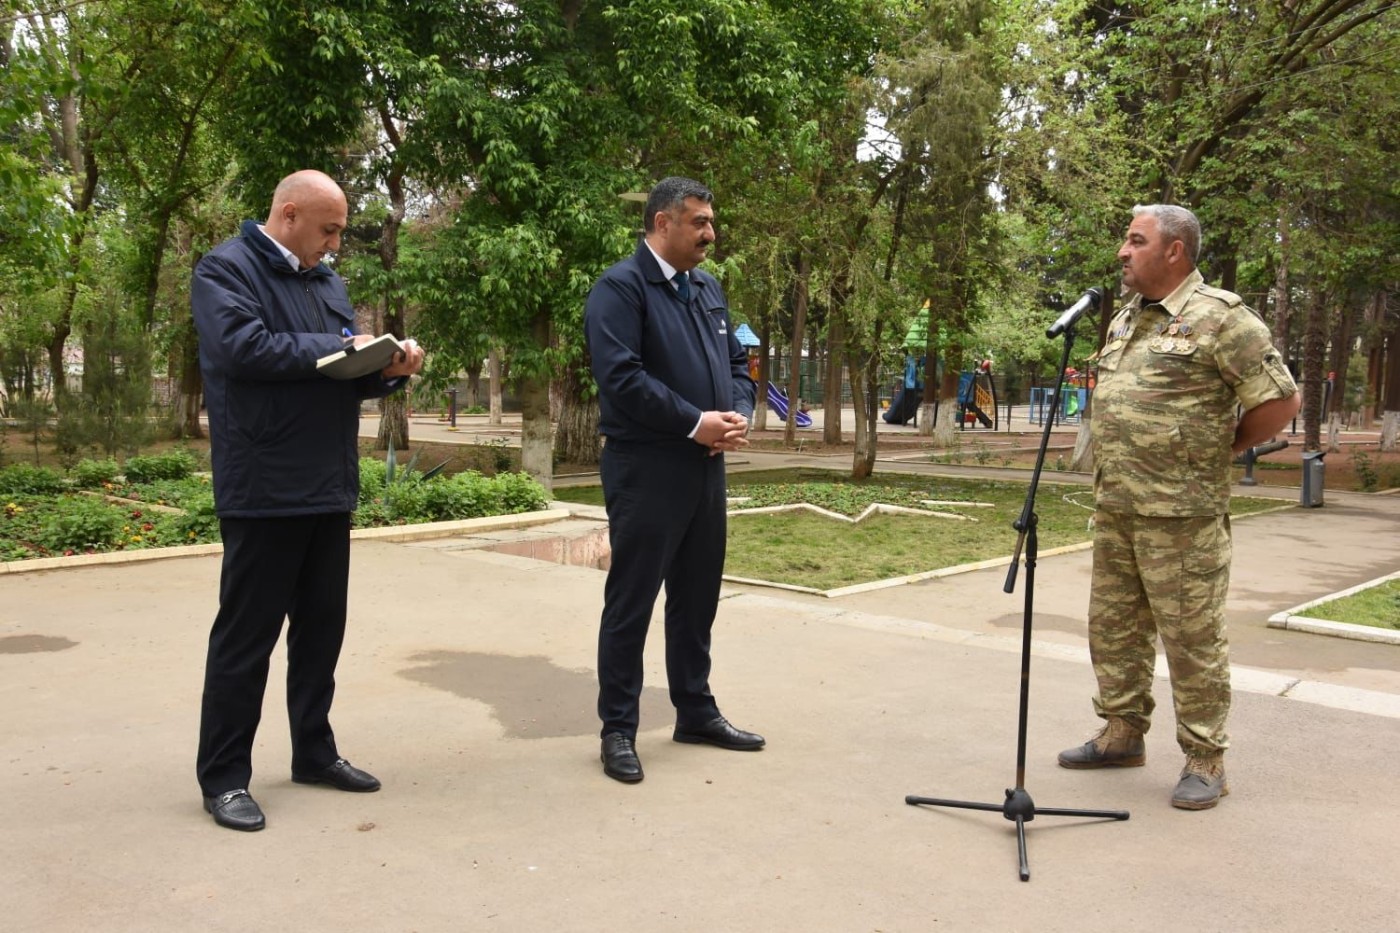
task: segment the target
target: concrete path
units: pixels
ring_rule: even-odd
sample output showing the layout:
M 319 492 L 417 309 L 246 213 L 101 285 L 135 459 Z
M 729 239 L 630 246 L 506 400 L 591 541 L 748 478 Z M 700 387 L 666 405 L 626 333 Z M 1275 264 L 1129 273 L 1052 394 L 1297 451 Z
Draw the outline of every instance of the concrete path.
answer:
M 751 755 L 672 743 L 659 635 L 650 645 L 639 749 L 648 778 L 628 787 L 602 777 L 593 705 L 595 641 L 604 574 L 466 547 L 464 541 L 355 542 L 351 621 L 334 718 L 343 753 L 385 781 L 380 794 L 352 795 L 290 783 L 280 654 L 275 657 L 252 789 L 268 814 L 268 830 L 246 836 L 217 828 L 202 811 L 192 772 L 202 665 L 219 570 L 217 555 L 0 576 L 0 913 L 5 930 L 1016 931 L 1394 931 L 1400 924 L 1389 868 L 1400 859 L 1400 804 L 1392 788 L 1400 738 L 1400 649 L 1265 628 L 1267 615 L 1400 567 L 1400 498 L 1329 495 L 1325 508 L 1259 515 L 1238 521 L 1229 614 L 1237 666 L 1229 797 L 1214 811 L 1188 814 L 1167 804 L 1181 761 L 1172 736 L 1169 688 L 1158 682 L 1159 727 L 1150 734 L 1148 766 L 1120 772 L 1070 772 L 1054 766 L 1054 754 L 1094 731 L 1083 629 L 1088 580 L 1087 551 L 1039 560 L 1025 784 L 1038 806 L 1129 809 L 1127 823 L 1040 816 L 1027 827 L 1032 883 L 1017 882 L 1015 828 L 997 813 L 906 806 L 906 793 L 999 803 L 1014 781 L 1023 573 L 1016 594 L 1003 594 L 1004 568 L 833 600 L 728 586 L 716 626 L 714 692 L 733 721 L 766 734 L 769 748 Z

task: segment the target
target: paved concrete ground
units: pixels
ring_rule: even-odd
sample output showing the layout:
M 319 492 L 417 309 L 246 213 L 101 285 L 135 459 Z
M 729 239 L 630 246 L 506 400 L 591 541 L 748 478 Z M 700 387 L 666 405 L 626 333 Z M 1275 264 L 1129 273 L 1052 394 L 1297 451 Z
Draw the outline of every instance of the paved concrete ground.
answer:
M 742 587 L 727 587 L 716 626 L 714 689 L 727 715 L 769 737 L 766 751 L 744 754 L 672 743 L 659 636 L 650 646 L 639 748 L 648 778 L 624 787 L 599 772 L 593 665 L 603 574 L 436 542 L 354 544 L 351 624 L 334 718 L 343 753 L 384 780 L 382 793 L 357 796 L 291 784 L 278 654 L 251 788 L 268 814 L 268 830 L 246 836 L 217 828 L 201 810 L 192 766 L 205 638 L 215 605 L 217 556 L 7 575 L 0 579 L 0 912 L 5 930 L 251 930 L 1102 931 L 1127 929 L 1391 931 L 1400 927 L 1389 867 L 1400 858 L 1400 806 L 1392 789 L 1400 737 L 1400 649 L 1265 628 L 1268 614 L 1400 567 L 1400 498 L 1330 495 L 1324 509 L 1253 516 L 1236 524 L 1237 560 L 1228 608 L 1238 668 L 1229 771 L 1234 791 L 1214 812 L 1177 812 L 1166 802 L 1180 766 L 1163 681 L 1145 769 L 1073 773 L 1054 766 L 1054 753 L 1093 732 L 1082 618 L 1087 600 L 1088 553 L 1042 557 L 1038 567 L 1026 786 L 1040 807 L 1128 808 L 1128 823 L 1041 816 L 1027 827 L 1032 883 L 1017 882 L 1014 826 L 998 814 L 905 806 L 906 793 L 997 802 L 1014 781 L 1022 588 L 1004 595 L 1002 568 L 834 600 Z

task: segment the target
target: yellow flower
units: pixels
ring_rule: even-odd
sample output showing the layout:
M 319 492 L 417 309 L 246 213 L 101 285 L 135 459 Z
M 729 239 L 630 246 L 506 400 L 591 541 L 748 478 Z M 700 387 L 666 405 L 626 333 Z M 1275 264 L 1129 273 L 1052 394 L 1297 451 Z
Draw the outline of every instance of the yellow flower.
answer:
M 142 538 L 140 535 L 136 535 L 131 537 L 132 542 L 136 543 L 141 542 Z

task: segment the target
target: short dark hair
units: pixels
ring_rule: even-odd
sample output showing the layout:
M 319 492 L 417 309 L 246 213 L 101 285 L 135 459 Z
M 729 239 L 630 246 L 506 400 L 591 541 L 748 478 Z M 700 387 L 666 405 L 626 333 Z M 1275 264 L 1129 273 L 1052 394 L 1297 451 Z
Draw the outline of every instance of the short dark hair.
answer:
M 670 212 L 683 206 L 687 199 L 696 198 L 710 205 L 713 200 L 713 193 L 699 182 L 683 177 L 672 176 L 662 179 L 651 189 L 644 210 L 644 231 L 649 233 L 655 230 L 655 215 L 659 212 Z

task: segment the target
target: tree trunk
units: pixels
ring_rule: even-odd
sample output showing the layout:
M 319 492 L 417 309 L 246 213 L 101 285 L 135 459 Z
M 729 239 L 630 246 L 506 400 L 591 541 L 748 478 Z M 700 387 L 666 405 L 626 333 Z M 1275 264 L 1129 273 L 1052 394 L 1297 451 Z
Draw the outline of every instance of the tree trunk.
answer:
M 553 471 L 553 449 L 549 391 L 550 381 L 547 375 L 522 377 L 516 383 L 522 409 L 521 468 L 548 489 L 552 489 Z M 550 343 L 550 320 L 547 311 L 538 310 L 531 323 L 532 336 L 536 347 L 547 347 Z
M 1320 449 L 1323 387 L 1325 382 L 1324 354 L 1327 331 L 1327 309 L 1330 299 L 1327 293 L 1319 291 L 1315 294 L 1308 312 L 1304 334 L 1302 367 L 1303 389 L 1304 451 L 1316 451 Z
M 760 336 L 759 357 L 759 369 L 758 384 L 756 388 L 756 402 L 753 430 L 767 430 L 768 407 L 767 398 L 767 387 L 771 379 L 771 355 L 770 332 L 765 325 Z
M 499 350 L 493 349 L 490 353 L 488 359 L 489 385 L 489 425 L 501 425 L 503 421 L 503 368 Z
M 1076 472 L 1093 473 L 1093 459 L 1091 441 L 1091 406 L 1087 405 L 1081 413 L 1081 423 L 1076 438 L 1071 460 L 1070 469 Z
M 531 377 L 518 379 L 515 384 L 522 410 L 521 468 L 548 489 L 552 489 L 553 472 L 552 453 L 552 435 L 549 417 L 549 382 L 547 378 Z
M 576 378 L 566 378 L 561 393 L 561 409 L 555 441 L 556 454 L 561 462 L 584 465 L 597 465 L 600 460 L 601 444 L 598 428 L 599 408 L 596 396 L 586 397 L 582 386 Z
M 379 450 L 387 450 L 391 442 L 396 451 L 404 451 L 410 447 L 408 414 L 410 410 L 410 385 L 401 392 L 397 392 L 380 400 L 380 419 L 375 448 Z
M 1397 423 L 1400 419 L 1400 336 L 1392 332 L 1386 338 L 1384 389 L 1380 407 L 1383 413 L 1380 450 L 1393 452 L 1396 448 Z
M 1387 301 L 1387 294 L 1384 290 L 1374 293 L 1367 307 L 1362 333 L 1368 335 L 1362 344 L 1367 357 L 1366 387 L 1362 403 L 1362 426 L 1367 429 L 1373 424 L 1379 410 L 1379 403 L 1384 396 L 1385 348 L 1386 338 L 1380 327 L 1385 320 Z
M 481 368 L 480 361 L 467 364 L 466 375 L 466 396 L 463 407 L 468 409 L 480 406 Z
M 1397 435 L 1400 431 L 1400 411 L 1384 411 L 1382 418 L 1382 425 L 1379 450 L 1389 452 L 1396 450 Z
M 796 416 L 800 402 L 800 381 L 802 356 L 809 296 L 810 258 L 804 251 L 799 254 L 798 265 L 793 284 L 793 332 L 790 339 L 791 365 L 788 377 L 788 413 L 785 429 L 784 441 L 787 446 L 794 446 L 796 442 Z
M 877 453 L 878 383 L 878 354 L 863 360 L 852 354 L 847 361 L 851 377 L 855 427 L 854 452 L 851 477 L 856 480 L 864 479 L 873 474 Z M 879 344 L 879 329 L 877 325 L 875 345 Z
M 829 344 L 826 357 L 827 361 L 823 399 L 823 442 L 829 444 L 839 444 L 843 441 L 842 420 L 842 404 L 843 368 L 842 361 L 845 356 L 844 339 L 844 328 L 842 318 L 843 309 L 834 306 L 829 313 Z
M 957 406 L 958 383 L 960 376 L 958 362 L 962 357 L 962 348 L 951 343 L 942 349 L 944 356 L 944 372 L 941 380 L 934 380 L 938 386 L 939 398 L 937 405 L 937 415 L 929 418 L 927 427 L 921 423 L 919 433 L 933 436 L 935 447 L 948 447 L 954 445 L 954 431 L 960 427 Z
M 390 208 L 383 222 L 378 249 L 381 265 L 386 273 L 385 293 L 383 297 L 384 330 L 402 341 L 405 337 L 404 299 L 395 277 L 399 253 L 398 237 L 406 212 L 406 197 L 403 185 L 404 168 L 397 159 L 391 164 L 385 179 Z M 411 383 L 403 390 L 381 400 L 381 414 L 376 449 L 386 450 L 391 443 L 396 450 L 407 450 L 410 444 L 408 416 L 411 404 L 410 394 Z M 385 112 L 381 118 L 391 139 L 397 139 L 396 128 Z
M 1273 344 L 1287 358 L 1289 343 L 1291 300 L 1289 280 L 1290 266 L 1290 225 L 1288 211 L 1281 211 L 1278 218 L 1277 231 L 1279 242 L 1279 256 L 1273 289 L 1274 297 L 1274 317 L 1272 330 Z
M 959 429 L 958 425 L 959 417 L 955 391 L 953 394 L 942 398 L 936 403 L 936 413 L 931 420 L 935 423 L 935 428 L 932 432 L 934 447 L 953 447 L 957 442 L 955 435 Z
M 187 439 L 200 439 L 204 437 L 200 415 L 202 404 L 202 376 L 199 364 L 198 339 L 191 315 L 182 320 L 177 338 L 180 370 L 179 377 L 180 437 Z

